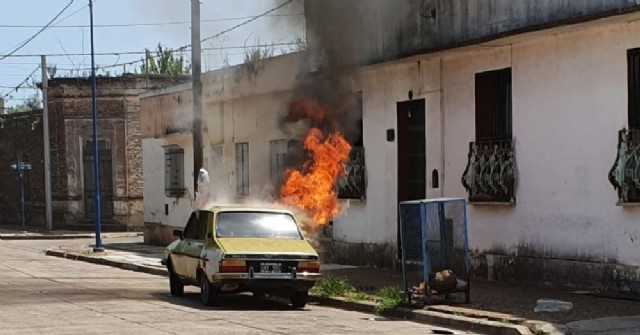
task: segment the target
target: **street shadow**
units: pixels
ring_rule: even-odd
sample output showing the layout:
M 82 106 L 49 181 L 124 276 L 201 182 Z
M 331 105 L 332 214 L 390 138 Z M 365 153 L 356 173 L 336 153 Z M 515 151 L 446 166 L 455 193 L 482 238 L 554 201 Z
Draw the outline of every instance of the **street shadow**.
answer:
M 158 300 L 180 306 L 205 310 L 241 311 L 297 311 L 301 312 L 310 311 L 306 306 L 304 309 L 292 308 L 285 299 L 278 297 L 274 297 L 258 298 L 254 297 L 249 294 L 228 294 L 220 295 L 218 306 L 212 307 L 204 306 L 201 302 L 199 293 L 193 292 L 187 292 L 181 297 L 176 297 L 172 296 L 167 292 L 155 292 L 150 295 Z

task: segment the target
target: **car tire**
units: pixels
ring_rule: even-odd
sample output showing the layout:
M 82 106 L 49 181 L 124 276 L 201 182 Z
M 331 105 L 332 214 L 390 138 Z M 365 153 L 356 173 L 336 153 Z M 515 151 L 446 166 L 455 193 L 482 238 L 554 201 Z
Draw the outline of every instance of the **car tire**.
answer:
M 200 275 L 201 300 L 205 306 L 214 306 L 217 304 L 218 296 L 218 292 L 217 288 L 212 285 L 205 274 Z
M 183 296 L 184 292 L 184 285 L 170 267 L 169 268 L 169 276 L 170 292 L 172 296 L 179 297 Z
M 264 291 L 256 290 L 252 292 L 255 299 L 262 299 L 266 298 L 266 295 Z
M 304 308 L 306 305 L 308 301 L 308 291 L 296 291 L 291 294 L 291 295 L 290 299 L 292 307 L 297 308 Z

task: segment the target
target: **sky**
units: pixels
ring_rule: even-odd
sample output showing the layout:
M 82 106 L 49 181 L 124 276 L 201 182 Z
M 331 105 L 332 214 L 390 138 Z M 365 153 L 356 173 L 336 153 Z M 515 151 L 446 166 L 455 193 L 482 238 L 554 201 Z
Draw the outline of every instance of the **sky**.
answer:
M 70 6 L 54 23 L 22 48 L 16 51 L 14 55 L 47 55 L 48 66 L 57 66 L 57 76 L 84 75 L 90 72 L 91 56 L 73 54 L 90 54 L 89 0 L 0 0 L 1 15 L 0 24 L 0 59 L 35 34 L 71 2 Z M 94 42 L 96 54 L 107 53 L 143 52 L 146 48 L 155 49 L 158 43 L 174 49 L 190 44 L 190 0 L 94 0 Z M 304 10 L 300 1 L 294 1 L 276 11 L 202 44 L 203 51 L 202 60 L 203 71 L 220 68 L 227 62 L 231 65 L 242 63 L 246 46 L 280 44 L 275 47 L 275 55 L 292 50 L 296 38 L 304 38 Z M 287 0 L 201 0 L 201 39 L 212 36 L 283 4 Z M 0 60 L 0 98 L 5 96 L 5 107 L 18 104 L 39 91 L 29 85 L 41 81 L 40 56 L 26 57 L 10 57 Z M 139 61 L 143 54 L 127 55 L 112 55 L 96 55 L 96 67 Z M 124 71 L 124 65 L 101 70 L 116 76 Z M 32 78 L 17 93 L 13 88 L 28 78 Z M 133 72 L 133 67 L 141 64 L 127 65 L 127 72 Z M 190 61 L 191 54 L 187 52 L 183 55 Z M 138 26 L 112 26 L 136 24 Z

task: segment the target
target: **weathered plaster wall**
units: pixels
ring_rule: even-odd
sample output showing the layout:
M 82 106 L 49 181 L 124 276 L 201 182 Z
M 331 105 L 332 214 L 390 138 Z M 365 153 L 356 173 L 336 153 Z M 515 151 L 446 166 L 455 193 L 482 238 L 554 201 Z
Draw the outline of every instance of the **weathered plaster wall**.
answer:
M 254 201 L 265 198 L 270 191 L 270 152 L 269 141 L 290 138 L 279 128 L 279 121 L 286 113 L 292 90 L 300 70 L 304 70 L 303 54 L 291 54 L 248 65 L 243 65 L 203 74 L 204 94 L 204 161 L 211 180 L 211 197 L 213 201 L 233 202 Z M 193 152 L 190 131 L 179 134 L 166 134 L 167 129 L 185 129 L 184 125 L 190 125 L 192 103 L 190 86 L 184 85 L 155 91 L 143 95 L 141 100 L 144 167 L 144 222 L 152 224 L 173 225 L 183 227 L 193 206 L 188 198 L 168 198 L 164 196 L 164 152 L 161 147 L 180 138 L 185 148 L 185 181 L 192 195 L 192 180 Z M 249 142 L 249 196 L 236 196 L 236 156 L 235 143 Z M 213 157 L 213 146 L 222 146 L 222 157 Z M 169 215 L 165 215 L 164 204 L 170 205 Z
M 626 49 L 640 47 L 640 24 L 635 22 L 590 26 L 570 32 L 512 40 L 513 44 L 454 51 L 404 64 L 378 66 L 360 73 L 364 93 L 365 147 L 379 150 L 376 155 L 367 154 L 367 172 L 369 181 L 366 204 L 352 204 L 346 213 L 335 221 L 334 236 L 338 241 L 357 243 L 394 243 L 396 239 L 397 194 L 395 181 L 397 177 L 396 142 L 386 142 L 385 129 L 396 127 L 396 102 L 406 100 L 408 90 L 414 91 L 414 99 L 426 98 L 427 174 L 434 168 L 441 169 L 442 190 L 427 189 L 428 197 L 444 196 L 467 197 L 460 180 L 467 162 L 468 144 L 474 140 L 475 73 L 507 67 L 513 68 L 513 123 L 518 181 L 516 206 L 469 206 L 469 236 L 471 248 L 484 254 L 476 262 L 485 278 L 531 280 L 530 274 L 547 269 L 546 280 L 583 285 L 593 284 L 609 276 L 614 265 L 626 265 L 630 274 L 636 274 L 639 264 L 640 208 L 616 207 L 617 196 L 606 178 L 616 156 L 617 132 L 627 124 L 627 76 Z M 584 275 L 591 283 L 577 281 L 578 275 Z M 445 129 L 441 143 L 440 129 Z
M 194 194 L 192 173 L 193 169 L 193 155 L 192 138 L 190 133 L 183 133 L 181 134 L 174 134 L 161 139 L 143 139 L 144 195 L 144 223 L 150 223 L 161 224 L 170 226 L 183 228 L 186 224 L 193 209 L 193 194 Z M 167 197 L 165 194 L 165 159 L 163 146 L 177 145 L 184 149 L 184 185 L 186 189 L 185 196 L 181 197 Z

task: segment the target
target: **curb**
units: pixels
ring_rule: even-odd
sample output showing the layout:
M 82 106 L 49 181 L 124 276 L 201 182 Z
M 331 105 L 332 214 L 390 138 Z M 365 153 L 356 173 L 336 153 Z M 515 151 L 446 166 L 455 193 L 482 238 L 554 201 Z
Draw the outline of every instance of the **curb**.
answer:
M 127 270 L 155 275 L 168 277 L 168 273 L 166 269 L 162 268 L 156 268 L 128 263 L 110 260 L 104 258 L 82 255 L 75 253 L 69 253 L 62 251 L 49 249 L 44 253 L 48 256 L 50 256 L 91 263 L 100 265 L 104 265 L 119 268 L 125 270 Z
M 427 323 L 431 325 L 437 325 L 465 331 L 471 331 L 494 335 L 534 335 L 528 327 L 521 325 L 506 324 L 500 322 L 462 316 L 458 316 L 444 313 L 425 310 L 417 310 L 405 308 L 399 308 L 391 313 L 387 314 L 387 316 L 405 319 L 416 322 Z M 316 297 L 312 296 L 310 300 L 322 305 L 348 310 L 369 313 L 373 313 L 375 304 L 371 302 L 359 302 L 349 301 L 343 298 L 334 298 Z
M 78 239 L 84 239 L 95 238 L 95 234 L 91 233 L 92 234 L 74 234 L 52 235 L 47 234 L 39 235 L 8 234 L 0 234 L 0 240 L 55 240 Z M 102 236 L 104 238 L 110 238 L 118 237 L 122 238 L 129 237 L 137 237 L 142 236 L 142 233 L 125 233 L 115 234 L 103 233 Z
M 494 335 L 534 335 L 530 328 L 523 325 L 510 324 L 465 316 L 461 316 L 440 312 L 425 310 L 417 310 L 405 308 L 400 308 L 386 316 L 409 320 L 411 321 L 452 328 L 464 331 L 471 331 Z M 117 261 L 110 260 L 99 257 L 94 257 L 71 252 L 48 249 L 45 254 L 50 256 L 114 267 L 127 270 L 155 275 L 168 277 L 168 271 L 163 268 L 156 268 Z M 310 296 L 310 301 L 326 306 L 347 310 L 368 313 L 373 313 L 375 303 L 369 302 L 356 302 L 347 300 L 343 298 L 328 298 L 324 297 Z

